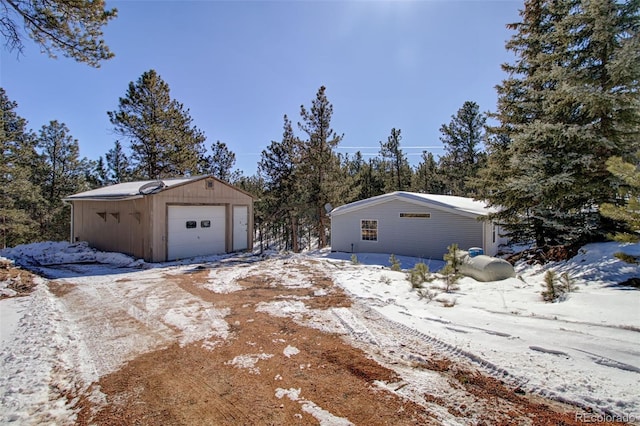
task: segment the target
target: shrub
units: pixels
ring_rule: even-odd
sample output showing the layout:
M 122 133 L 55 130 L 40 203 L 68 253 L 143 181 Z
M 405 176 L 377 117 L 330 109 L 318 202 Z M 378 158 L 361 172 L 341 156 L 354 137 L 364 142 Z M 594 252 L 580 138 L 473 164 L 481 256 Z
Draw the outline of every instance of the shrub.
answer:
M 557 282 L 556 274 L 550 270 L 545 273 L 544 279 L 544 284 L 545 290 L 541 293 L 544 301 L 548 302 L 552 302 L 558 299 L 559 295 L 556 288 L 556 280 Z
M 559 278 L 555 272 L 548 270 L 544 277 L 544 282 L 543 287 L 546 289 L 541 293 L 544 301 L 549 302 L 561 301 L 566 298 L 566 294 L 574 291 L 577 289 L 572 278 L 565 271 Z
M 447 263 L 447 265 L 450 265 L 453 271 L 453 273 L 458 274 L 459 272 L 460 260 L 458 256 L 459 248 L 457 243 L 454 243 L 447 247 L 448 253 L 445 254 L 443 258 Z
M 560 277 L 559 284 L 559 288 L 563 294 L 573 292 L 577 290 L 577 286 L 575 286 L 573 278 L 571 278 L 567 272 L 564 272 Z
M 435 299 L 435 298 L 439 293 L 435 291 L 424 289 L 419 289 L 417 292 L 419 299 L 427 299 L 427 303 L 428 303 Z
M 394 254 L 391 254 L 389 261 L 391 265 L 391 270 L 396 271 L 401 271 L 401 266 L 399 261 Z
M 633 264 L 638 264 L 638 258 L 632 255 L 622 252 L 616 252 L 615 254 L 614 252 L 614 257 L 626 263 Z
M 413 289 L 421 289 L 424 282 L 430 282 L 434 280 L 431 274 L 427 265 L 422 262 L 416 264 L 407 274 L 407 279 L 411 284 Z
M 459 273 L 460 260 L 458 256 L 459 249 L 457 244 L 453 242 L 448 248 L 448 253 L 444 255 L 444 259 L 447 263 L 440 273 L 444 276 L 444 290 L 448 293 L 459 289 L 457 283 L 461 276 Z
M 351 257 L 351 263 L 355 265 L 359 264 L 359 262 L 356 254 L 352 254 Z

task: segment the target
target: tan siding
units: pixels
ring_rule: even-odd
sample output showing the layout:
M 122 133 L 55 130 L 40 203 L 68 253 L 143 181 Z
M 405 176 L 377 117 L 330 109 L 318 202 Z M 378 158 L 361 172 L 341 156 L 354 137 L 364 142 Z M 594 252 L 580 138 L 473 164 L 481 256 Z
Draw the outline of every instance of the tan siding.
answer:
M 450 212 L 416 205 L 402 201 L 394 200 L 387 202 L 332 217 L 332 250 L 351 252 L 352 244 L 354 252 L 366 252 L 389 253 L 441 260 L 449 244 L 456 243 L 463 249 L 475 246 L 483 247 L 483 223 L 475 219 L 454 214 Z M 362 219 L 378 221 L 378 241 L 362 241 L 360 235 L 360 223 Z M 430 213 L 431 218 L 400 218 L 400 213 Z
M 71 238 L 75 241 L 89 241 L 91 246 L 104 251 L 117 251 L 137 257 L 144 257 L 144 238 L 146 227 L 144 199 L 123 201 L 90 201 L 78 200 L 74 201 L 74 234 Z
M 232 215 L 231 211 L 233 205 L 248 205 L 250 210 L 249 214 L 253 217 L 252 197 L 218 180 L 214 181 L 213 189 L 208 189 L 205 180 L 200 180 L 172 188 L 153 195 L 152 217 L 151 222 L 153 229 L 153 241 L 151 245 L 152 255 L 152 261 L 164 261 L 167 256 L 167 205 L 176 204 L 185 205 L 189 204 L 202 205 L 226 205 L 226 251 L 230 251 L 232 246 L 232 225 L 231 221 Z
M 249 234 L 253 228 L 253 201 L 251 196 L 215 179 L 213 189 L 207 189 L 205 180 L 199 180 L 170 188 L 160 193 L 133 200 L 113 201 L 74 200 L 74 233 L 72 241 L 88 241 L 91 246 L 100 250 L 121 252 L 150 261 L 161 262 L 167 259 L 167 206 L 173 204 L 192 205 L 224 205 L 227 211 L 226 228 L 226 245 L 229 252 L 232 247 L 232 209 L 234 205 L 249 206 Z M 249 238 L 249 249 L 252 249 L 253 238 Z M 106 222 L 101 216 L 97 213 L 106 213 Z M 119 221 L 115 215 L 119 215 Z

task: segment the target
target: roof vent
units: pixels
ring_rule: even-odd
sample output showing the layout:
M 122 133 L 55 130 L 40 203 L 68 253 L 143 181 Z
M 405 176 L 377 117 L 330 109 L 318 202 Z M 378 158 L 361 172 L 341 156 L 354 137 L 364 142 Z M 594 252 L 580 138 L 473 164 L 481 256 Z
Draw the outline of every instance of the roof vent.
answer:
M 143 185 L 139 188 L 139 193 L 143 195 L 148 195 L 157 192 L 162 189 L 166 186 L 163 181 L 158 180 L 160 181 L 155 181 L 147 183 Z

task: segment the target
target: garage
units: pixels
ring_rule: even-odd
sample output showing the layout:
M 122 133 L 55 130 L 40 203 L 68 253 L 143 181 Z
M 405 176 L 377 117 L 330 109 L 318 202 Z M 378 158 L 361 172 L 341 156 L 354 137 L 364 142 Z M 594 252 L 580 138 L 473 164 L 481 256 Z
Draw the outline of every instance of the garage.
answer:
M 152 262 L 158 262 L 246 250 L 251 250 L 253 246 L 253 199 L 252 195 L 211 175 L 120 183 L 72 195 L 64 199 L 71 204 L 71 241 L 87 241 L 90 246 L 103 251 L 121 252 Z
M 226 249 L 226 221 L 225 206 L 199 206 L 185 205 L 175 206 L 169 205 L 167 213 L 167 240 L 168 260 L 174 260 L 206 255 L 225 253 Z

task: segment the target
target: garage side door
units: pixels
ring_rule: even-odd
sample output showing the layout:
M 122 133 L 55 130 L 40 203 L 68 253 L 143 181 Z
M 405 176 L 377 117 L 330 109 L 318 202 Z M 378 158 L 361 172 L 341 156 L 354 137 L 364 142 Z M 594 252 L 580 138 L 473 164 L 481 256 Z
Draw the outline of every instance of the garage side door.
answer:
M 167 244 L 168 254 L 168 260 L 173 260 L 199 256 L 224 253 L 226 249 L 225 243 L 226 215 L 224 206 L 168 206 L 167 218 L 168 226 Z
M 233 251 L 247 250 L 248 246 L 248 206 L 233 206 Z

